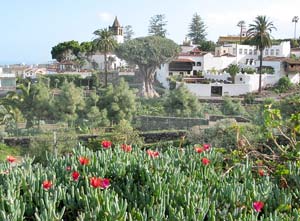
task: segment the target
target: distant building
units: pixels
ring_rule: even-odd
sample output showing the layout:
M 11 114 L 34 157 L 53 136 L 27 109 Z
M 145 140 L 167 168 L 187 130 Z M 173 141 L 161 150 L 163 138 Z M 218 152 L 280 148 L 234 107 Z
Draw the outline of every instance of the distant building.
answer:
M 16 89 L 16 75 L 13 73 L 3 73 L 3 70 L 0 66 L 0 90 L 1 92 L 6 91 L 15 91 Z

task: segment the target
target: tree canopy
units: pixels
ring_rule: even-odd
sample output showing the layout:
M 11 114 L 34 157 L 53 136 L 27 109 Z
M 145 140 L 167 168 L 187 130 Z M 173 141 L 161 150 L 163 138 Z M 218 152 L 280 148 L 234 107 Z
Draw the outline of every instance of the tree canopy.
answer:
M 77 56 L 81 49 L 80 45 L 77 41 L 71 40 L 73 41 L 68 41 L 60 43 L 53 47 L 51 51 L 52 59 L 56 59 L 59 63 L 60 62 L 64 60 L 69 60 L 73 59 Z
M 196 13 L 193 16 L 191 24 L 190 22 L 188 37 L 192 40 L 193 44 L 202 45 L 200 44 L 206 40 L 206 29 L 205 25 L 200 16 Z
M 134 35 L 134 32 L 131 25 L 126 25 L 124 28 L 124 41 L 126 41 L 131 40 L 133 35 Z
M 149 30 L 148 28 L 149 35 L 154 35 L 162 37 L 166 37 L 167 32 L 166 28 L 167 22 L 164 14 L 159 14 L 151 17 L 150 19 Z
M 161 67 L 161 64 L 168 63 L 176 57 L 180 50 L 179 46 L 173 41 L 159 36 L 148 36 L 134 39 L 126 42 L 118 47 L 116 53 L 118 57 L 125 60 L 130 63 L 138 65 L 140 72 L 144 78 L 143 88 L 141 91 L 143 96 L 148 97 L 152 97 L 159 96 L 153 88 L 154 75 L 157 68 Z

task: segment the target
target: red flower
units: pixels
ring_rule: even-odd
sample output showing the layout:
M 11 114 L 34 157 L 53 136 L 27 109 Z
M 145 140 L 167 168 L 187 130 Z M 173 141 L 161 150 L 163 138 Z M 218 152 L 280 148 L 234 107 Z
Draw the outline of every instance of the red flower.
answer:
M 70 171 L 71 170 L 71 166 L 67 166 L 66 169 L 66 171 Z
M 155 158 L 159 156 L 159 152 L 157 151 L 147 150 L 148 157 L 149 156 Z
M 198 153 L 201 153 L 205 150 L 201 147 L 195 147 L 195 151 Z
M 207 158 L 202 158 L 202 160 L 201 160 L 203 165 L 205 165 L 205 166 L 209 164 L 210 162 L 211 161 Z
M 105 140 L 101 142 L 102 147 L 106 149 L 110 148 L 112 144 L 112 142 L 110 141 Z
M 264 170 L 262 169 L 258 169 L 258 172 L 259 176 L 263 177 L 265 174 Z
M 88 165 L 89 163 L 89 159 L 85 157 L 81 157 L 83 156 L 79 157 L 79 161 L 81 165 Z
M 121 147 L 123 151 L 127 152 L 131 152 L 132 151 L 132 147 L 130 145 L 122 144 Z
M 45 190 L 49 190 L 52 186 L 52 182 L 48 180 L 43 181 L 43 184 L 42 185 Z
M 210 149 L 211 145 L 209 144 L 203 144 L 203 149 L 206 151 Z
M 9 163 L 12 163 L 16 161 L 16 158 L 12 156 L 7 156 L 7 158 L 6 158 Z
M 74 181 L 77 181 L 78 180 L 80 175 L 79 172 L 75 171 L 72 173 L 72 177 Z
M 262 208 L 264 207 L 264 203 L 260 201 L 257 201 L 253 203 L 253 208 L 254 208 L 256 212 L 261 212 Z
M 101 187 L 99 188 L 104 189 L 105 189 L 109 187 L 110 185 L 110 183 L 109 179 L 105 178 L 101 178 L 93 177 L 91 178 L 90 179 L 90 185 L 94 187 L 95 188 Z

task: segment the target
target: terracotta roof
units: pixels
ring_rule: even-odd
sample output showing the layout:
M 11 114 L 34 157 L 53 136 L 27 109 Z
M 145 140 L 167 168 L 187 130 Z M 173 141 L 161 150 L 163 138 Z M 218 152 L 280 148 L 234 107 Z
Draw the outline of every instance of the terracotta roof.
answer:
M 190 52 L 186 52 L 186 53 L 181 52 L 179 55 L 180 56 L 186 56 L 199 57 L 203 56 L 209 52 L 203 52 L 192 54 Z
M 263 61 L 282 61 L 286 60 L 286 57 L 280 57 L 270 56 L 266 56 L 268 57 L 263 57 Z
M 239 42 L 240 40 L 240 36 L 220 36 L 218 40 L 218 43 L 231 42 Z M 247 39 L 247 37 L 241 37 L 241 39 L 242 41 Z
M 121 27 L 121 26 L 117 18 L 117 16 L 116 16 L 114 21 L 112 27 Z
M 201 49 L 200 51 L 199 48 L 195 47 L 196 48 L 192 48 L 194 49 L 189 52 L 197 53 L 201 53 Z
M 284 61 L 286 61 L 286 63 L 291 64 L 299 64 L 300 66 L 300 60 L 296 60 L 288 58 Z
M 182 58 L 178 58 L 172 61 L 173 62 L 196 62 L 192 60 L 191 59 L 183 58 Z

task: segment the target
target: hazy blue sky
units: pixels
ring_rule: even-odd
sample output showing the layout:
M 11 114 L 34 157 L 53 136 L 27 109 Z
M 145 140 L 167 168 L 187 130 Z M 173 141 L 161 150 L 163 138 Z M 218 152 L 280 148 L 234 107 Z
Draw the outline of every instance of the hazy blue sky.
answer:
M 272 34 L 277 38 L 288 38 L 293 37 L 294 27 L 291 21 L 294 15 L 300 16 L 300 0 L 254 0 L 250 1 L 232 0 L 205 0 L 101 0 L 0 0 L 0 64 L 11 62 L 39 63 L 51 60 L 50 48 L 60 42 L 71 40 L 86 41 L 93 39 L 93 31 L 100 28 L 104 28 L 112 24 L 115 15 L 117 16 L 122 26 L 128 25 L 132 25 L 135 32 L 135 37 L 147 35 L 149 22 L 150 17 L 156 14 L 165 14 L 168 22 L 168 37 L 179 43 L 185 38 L 192 15 L 196 12 L 201 16 L 207 27 L 207 39 L 216 41 L 219 35 L 238 34 L 238 29 L 236 25 L 239 20 L 245 20 L 247 24 L 251 23 L 257 15 L 266 15 L 273 21 L 278 30 Z M 300 34 L 300 25 L 298 25 L 298 35 Z

